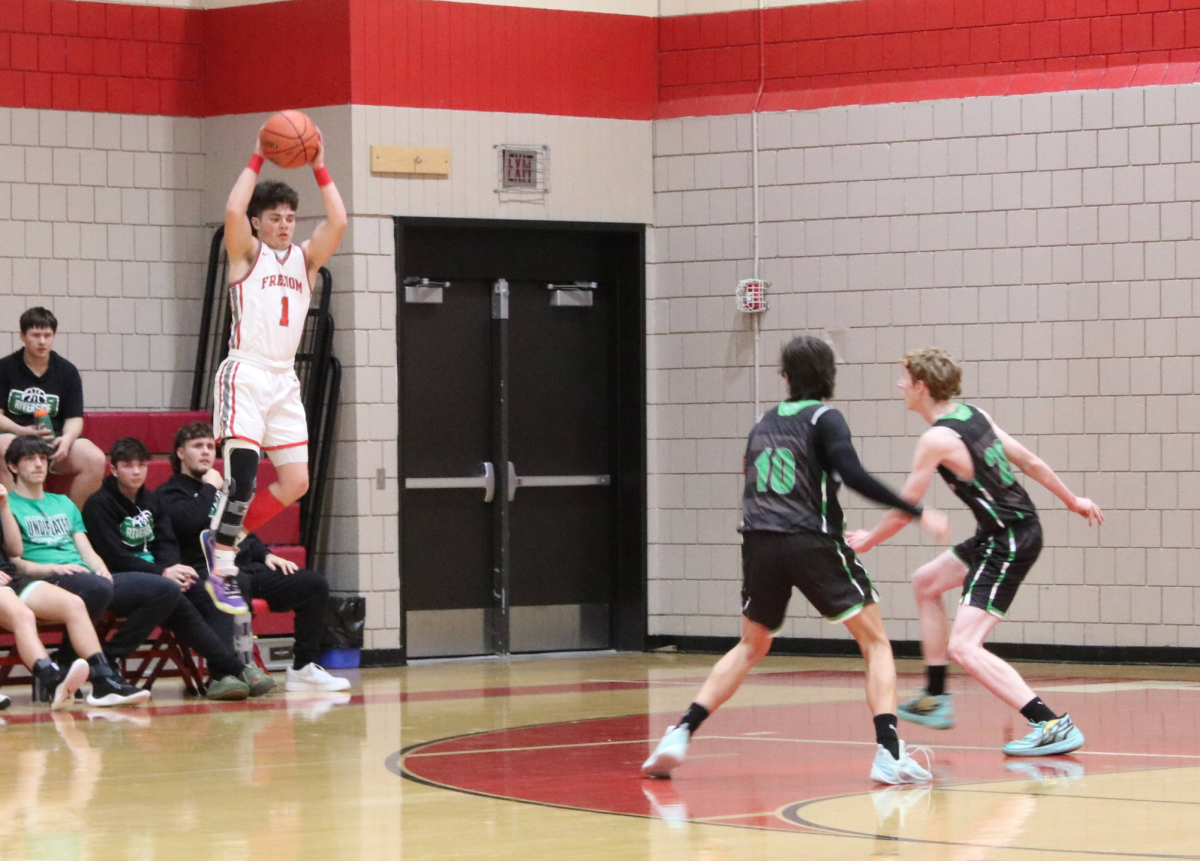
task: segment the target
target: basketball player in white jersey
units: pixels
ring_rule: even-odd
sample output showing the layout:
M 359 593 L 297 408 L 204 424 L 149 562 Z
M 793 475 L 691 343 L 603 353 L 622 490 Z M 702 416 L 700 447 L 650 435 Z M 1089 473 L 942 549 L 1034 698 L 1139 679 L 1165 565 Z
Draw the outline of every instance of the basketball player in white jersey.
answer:
M 348 224 L 344 204 L 325 167 L 322 140 L 312 164 L 327 215 L 305 243 L 293 244 L 299 195 L 282 182 L 256 182 L 264 160 L 257 136 L 254 154 L 236 182 L 226 204 L 224 240 L 229 260 L 230 298 L 233 312 L 228 356 L 217 369 L 213 426 L 224 447 L 225 487 L 210 530 L 202 535 L 210 575 L 205 585 L 217 606 L 229 613 L 243 613 L 248 609 L 236 583 L 235 548 L 241 535 L 251 532 L 305 494 L 309 484 L 306 418 L 294 364 L 318 270 L 334 253 Z M 256 473 L 263 450 L 276 467 L 277 481 L 255 494 Z

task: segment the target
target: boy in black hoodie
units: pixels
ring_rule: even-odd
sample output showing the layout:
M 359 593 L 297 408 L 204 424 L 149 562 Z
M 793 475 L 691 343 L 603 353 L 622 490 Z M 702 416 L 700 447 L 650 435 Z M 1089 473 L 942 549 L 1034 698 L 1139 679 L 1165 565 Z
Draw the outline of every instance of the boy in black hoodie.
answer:
M 263 598 L 274 612 L 295 611 L 294 663 L 287 671 L 286 689 L 290 691 L 343 691 L 351 686 L 348 680 L 331 675 L 316 663 L 329 591 L 325 577 L 274 554 L 253 532 L 242 539 L 236 559 L 239 586 L 243 596 Z M 225 481 L 213 466 L 217 452 L 211 425 L 198 421 L 178 429 L 171 458 L 174 475 L 156 491 L 179 539 L 184 561 L 193 565 L 203 578 L 208 574 L 200 539 L 201 532 L 210 527 L 210 519 L 216 510 Z M 184 593 L 221 637 L 232 637 L 233 615 L 219 611 L 206 590 L 194 586 Z
M 180 550 L 171 525 L 156 495 L 145 487 L 149 454 L 144 444 L 131 436 L 114 442 L 109 456 L 113 474 L 105 478 L 100 489 L 87 500 L 82 514 L 92 545 L 110 570 L 162 575 L 186 590 L 198 579 L 194 569 L 180 562 Z M 233 650 L 231 640 L 223 641 L 203 620 L 190 601 L 180 599 L 169 617 L 162 622 L 208 661 L 213 680 L 208 687 L 209 699 L 242 699 L 267 693 L 276 686 L 268 674 L 244 663 Z

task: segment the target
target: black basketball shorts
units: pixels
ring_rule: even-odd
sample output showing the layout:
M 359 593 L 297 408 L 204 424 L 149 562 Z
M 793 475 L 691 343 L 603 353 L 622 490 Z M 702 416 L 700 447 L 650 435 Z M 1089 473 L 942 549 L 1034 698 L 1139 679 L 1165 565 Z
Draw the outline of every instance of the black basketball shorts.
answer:
M 952 551 L 967 567 L 960 604 L 980 608 L 1002 618 L 1010 607 L 1018 588 L 1038 558 L 1042 548 L 1042 529 L 1039 521 L 1033 520 L 998 532 L 978 533 L 955 547 Z
M 798 588 L 812 605 L 830 622 L 843 622 L 878 599 L 866 570 L 842 538 L 811 532 L 784 533 L 763 531 L 750 531 L 743 534 L 742 557 L 743 566 L 742 611 L 744 616 L 776 633 L 783 625 L 792 587 Z

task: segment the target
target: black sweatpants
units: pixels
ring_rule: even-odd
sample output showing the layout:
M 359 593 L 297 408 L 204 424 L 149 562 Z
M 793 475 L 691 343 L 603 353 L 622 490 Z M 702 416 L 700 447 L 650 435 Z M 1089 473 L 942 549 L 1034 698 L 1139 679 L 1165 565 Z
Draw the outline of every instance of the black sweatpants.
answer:
M 273 612 L 294 611 L 294 668 L 298 669 L 317 660 L 320 650 L 320 642 L 329 590 L 325 577 L 310 569 L 299 569 L 294 574 L 286 575 L 263 564 L 250 564 L 239 569 L 238 584 L 247 601 L 257 598 L 265 599 Z M 234 634 L 234 616 L 217 609 L 201 582 L 197 582 L 185 594 L 200 613 L 223 641 L 232 643 Z
M 99 581 L 106 586 L 111 597 L 106 609 L 116 614 L 125 616 L 125 621 L 111 638 L 103 644 L 104 653 L 111 659 L 126 658 L 148 639 L 155 628 L 164 627 L 172 631 L 183 643 L 197 652 L 207 661 L 214 677 L 240 674 L 245 666 L 233 650 L 231 640 L 222 640 L 206 623 L 190 602 L 182 600 L 182 593 L 178 584 L 163 576 L 142 572 L 114 572 L 112 585 L 97 575 L 70 575 L 55 584 L 80 596 L 91 611 L 98 597 L 106 590 L 93 581 Z M 106 608 L 101 607 L 95 618 Z
M 76 595 L 82 599 L 94 625 L 109 606 L 114 594 L 114 584 L 107 579 L 91 573 L 79 573 L 70 575 L 55 575 L 45 578 L 45 582 L 50 583 Z M 64 633 L 61 643 L 54 656 L 57 663 L 65 667 L 78 656 L 66 633 Z

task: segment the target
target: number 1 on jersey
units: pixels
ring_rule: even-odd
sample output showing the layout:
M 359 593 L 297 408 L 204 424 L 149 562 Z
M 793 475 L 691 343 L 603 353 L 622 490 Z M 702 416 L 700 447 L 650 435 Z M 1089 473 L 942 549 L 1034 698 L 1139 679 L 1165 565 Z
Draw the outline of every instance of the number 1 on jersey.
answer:
M 281 300 L 282 302 L 282 312 L 279 326 L 287 328 L 289 325 L 289 314 L 288 297 L 284 295 Z

